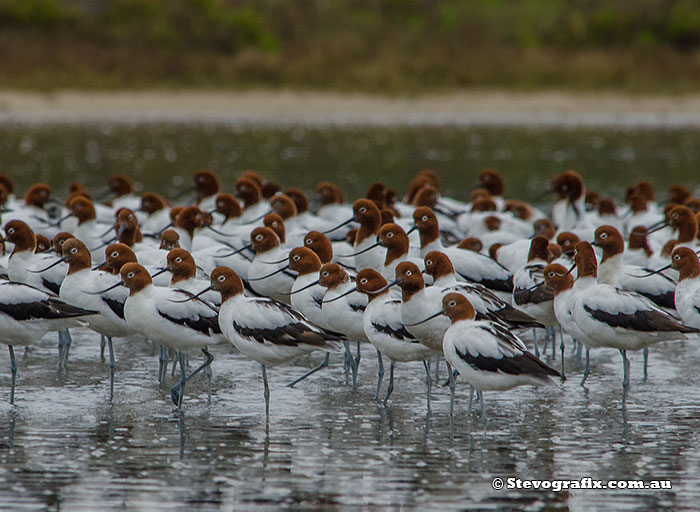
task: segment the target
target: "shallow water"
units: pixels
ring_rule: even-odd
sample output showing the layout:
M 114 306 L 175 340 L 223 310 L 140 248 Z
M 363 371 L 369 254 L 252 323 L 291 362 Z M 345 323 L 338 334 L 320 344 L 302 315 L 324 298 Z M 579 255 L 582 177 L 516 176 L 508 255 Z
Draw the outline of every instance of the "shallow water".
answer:
M 700 128 L 611 128 L 472 126 L 354 126 L 338 127 L 300 126 L 272 127 L 198 123 L 147 124 L 112 123 L 44 125 L 46 124 L 0 124 L 0 152 L 3 170 L 17 179 L 20 191 L 39 179 L 58 187 L 57 196 L 66 196 L 65 186 L 79 180 L 100 191 L 105 185 L 107 175 L 120 172 L 133 176 L 140 191 L 158 191 L 170 198 L 179 195 L 191 182 L 193 172 L 203 167 L 219 172 L 224 189 L 229 191 L 242 170 L 251 168 L 260 171 L 267 179 L 279 181 L 283 187 L 296 186 L 313 192 L 316 182 L 330 178 L 338 182 L 351 200 L 362 195 L 373 181 L 382 180 L 403 193 L 409 181 L 421 168 L 430 167 L 439 171 L 445 193 L 465 200 L 478 172 L 487 166 L 501 170 L 508 181 L 507 196 L 541 200 L 552 175 L 571 168 L 583 173 L 588 187 L 622 199 L 622 188 L 640 179 L 649 179 L 658 186 L 660 199 L 669 183 L 682 182 L 694 188 L 698 183 L 697 171 L 700 166 Z
M 422 510 L 517 507 L 532 510 L 608 508 L 646 510 L 695 508 L 700 500 L 698 431 L 700 395 L 694 374 L 699 351 L 696 342 L 669 343 L 652 350 L 648 381 L 642 379 L 641 354 L 632 354 L 632 386 L 624 409 L 621 404 L 621 359 L 613 349 L 593 352 L 593 371 L 585 389 L 578 385 L 583 367 L 567 355 L 569 381 L 547 389 L 521 388 L 506 393 L 486 393 L 487 430 L 484 434 L 477 404 L 471 417 L 467 415 L 468 390 L 458 385 L 454 423 L 449 421 L 449 391 L 439 386 L 433 392 L 432 414 L 426 414 L 422 364 L 397 365 L 395 390 L 386 408 L 373 401 L 376 367 L 373 351 L 365 347 L 360 368 L 360 385 L 356 394 L 346 385 L 339 357 L 323 372 L 292 389 L 283 386 L 317 361 L 319 356 L 303 358 L 294 365 L 270 370 L 272 398 L 270 421 L 266 423 L 260 367 L 224 346 L 215 351 L 212 403 L 208 403 L 204 377 L 188 386 L 183 413 L 175 412 L 167 389 L 160 389 L 155 380 L 157 356 L 141 341 L 116 341 L 117 371 L 114 402 L 108 402 L 108 367 L 99 359 L 99 337 L 87 330 L 76 330 L 67 372 L 55 370 L 57 350 L 51 333 L 27 355 L 18 351 L 19 376 L 15 407 L 8 405 L 9 375 L 4 370 L 0 382 L 0 502 L 16 510 L 168 509 L 241 510 L 260 508 L 346 509 L 361 506 L 416 507 Z M 673 490 L 565 491 L 522 490 L 494 491 L 490 485 L 494 477 L 530 479 L 671 479 Z M 8 369 L 9 359 L 5 351 L 0 354 L 0 367 Z M 546 359 L 557 368 L 561 361 L 548 355 Z
M 468 391 L 458 386 L 454 424 L 450 423 L 448 389 L 434 387 L 432 413 L 426 415 L 422 364 L 398 365 L 396 388 L 387 408 L 373 402 L 376 366 L 373 350 L 363 349 L 359 390 L 354 394 L 346 384 L 338 356 L 330 368 L 291 390 L 284 385 L 321 359 L 318 355 L 270 371 L 272 402 L 270 421 L 266 423 L 260 367 L 223 347 L 215 349 L 213 397 L 208 404 L 205 381 L 199 378 L 188 387 L 183 414 L 175 412 L 168 393 L 155 382 L 157 358 L 143 342 L 118 340 L 115 400 L 108 402 L 108 366 L 100 361 L 98 335 L 77 330 L 67 373 L 57 372 L 54 334 L 26 355 L 18 350 L 19 375 L 16 406 L 9 406 L 9 360 L 6 349 L 0 350 L 0 504 L 16 510 L 141 510 L 176 509 L 191 510 L 411 508 L 442 511 L 479 508 L 640 510 L 695 509 L 700 502 L 699 393 L 696 376 L 697 342 L 671 343 L 652 349 L 648 382 L 641 377 L 641 354 L 632 354 L 632 387 L 624 409 L 621 404 L 621 362 L 618 352 L 602 350 L 593 353 L 593 373 L 584 389 L 578 385 L 583 366 L 567 355 L 569 380 L 562 386 L 486 394 L 487 433 L 476 414 L 467 416 Z M 662 188 L 678 180 L 695 187 L 700 160 L 700 130 L 412 126 L 408 127 L 244 127 L 221 124 L 123 124 L 0 125 L 1 169 L 16 178 L 20 192 L 36 179 L 50 182 L 61 198 L 67 184 L 78 179 L 99 190 L 110 173 L 123 172 L 134 177 L 140 190 L 158 190 L 173 198 L 189 185 L 193 171 L 207 166 L 218 171 L 227 190 L 243 168 L 254 168 L 285 186 L 296 185 L 310 190 L 319 179 L 335 178 L 353 199 L 380 177 L 402 192 L 413 173 L 428 166 L 439 170 L 445 192 L 465 199 L 479 169 L 495 166 L 507 175 L 509 195 L 537 199 L 553 174 L 571 167 L 583 173 L 589 187 L 620 197 L 623 185 L 647 177 Z M 672 490 L 583 490 L 558 492 L 520 489 L 494 491 L 491 484 L 494 477 L 532 479 L 671 479 Z

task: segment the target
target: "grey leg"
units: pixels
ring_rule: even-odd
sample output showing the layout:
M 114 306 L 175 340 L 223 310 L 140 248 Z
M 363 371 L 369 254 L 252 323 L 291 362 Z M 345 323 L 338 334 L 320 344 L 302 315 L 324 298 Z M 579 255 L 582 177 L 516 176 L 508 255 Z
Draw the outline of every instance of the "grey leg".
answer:
M 566 380 L 565 371 L 565 345 L 563 335 L 563 334 L 560 330 L 560 340 L 561 362 L 561 379 L 562 381 Z
M 629 374 L 630 364 L 628 359 L 626 356 L 626 350 L 620 350 L 623 360 L 623 391 L 626 391 L 629 387 Z
M 171 390 L 171 397 L 174 402 L 181 404 L 184 393 L 184 387 L 187 381 L 188 381 L 198 373 L 203 370 L 208 369 L 215 357 L 205 348 L 202 351 L 205 357 L 205 361 L 190 374 L 185 377 L 181 377 L 181 381 L 180 384 L 174 386 Z M 185 365 L 184 358 L 181 352 L 179 353 L 181 368 L 184 373 Z
M 643 349 L 644 364 L 643 369 L 643 377 L 644 381 L 646 381 L 648 376 L 648 366 L 649 352 L 649 348 L 647 347 Z
M 545 356 L 546 354 L 547 349 L 550 336 L 550 332 L 548 328 L 546 329 L 545 330 L 545 334 L 544 339 L 545 343 L 541 351 L 542 355 Z
M 14 349 L 12 345 L 8 345 L 10 357 L 11 381 L 10 404 L 14 404 L 15 387 L 17 370 L 16 362 L 15 358 Z
M 450 364 L 448 362 L 447 365 L 449 376 L 450 400 L 450 416 L 453 417 L 454 400 L 456 381 L 453 370 Z
M 159 385 L 163 383 L 165 378 L 165 372 L 164 367 L 167 365 L 165 356 L 165 352 L 166 348 L 162 345 L 160 347 L 159 359 L 158 380 Z
M 65 329 L 64 337 L 65 341 L 65 344 L 63 354 L 63 366 L 65 369 L 67 362 L 68 358 L 70 349 L 72 342 L 72 338 L 69 329 Z
M 555 360 L 556 358 L 556 347 L 555 343 L 556 339 L 555 330 L 554 328 L 550 328 L 549 330 L 552 343 L 552 359 Z
M 431 399 L 432 377 L 430 371 L 429 359 L 423 361 L 424 366 L 426 373 L 427 400 L 427 410 L 430 411 L 431 407 Z
M 486 431 L 486 423 L 485 404 L 484 399 L 482 391 L 477 391 L 477 395 L 481 403 L 482 420 L 483 428 L 484 426 L 484 431 Z
M 534 328 L 532 329 L 534 348 L 534 353 L 537 358 L 541 357 L 540 356 L 539 348 L 537 338 L 537 330 L 538 329 Z
M 264 365 L 260 365 L 262 366 L 262 372 L 264 384 L 264 394 L 266 406 L 266 417 L 269 421 L 270 392 L 268 381 L 266 373 L 266 369 Z
M 287 387 L 294 387 L 298 383 L 305 379 L 311 375 L 328 366 L 329 362 L 329 354 L 327 351 L 323 360 L 320 365 L 312 369 L 300 377 L 296 379 L 287 385 Z
M 59 330 L 58 333 L 58 349 L 59 353 L 58 358 L 58 368 L 59 372 L 62 369 L 63 357 L 65 343 L 64 334 L 63 330 Z
M 468 415 L 471 416 L 472 410 L 473 396 L 474 398 L 475 389 L 471 384 L 470 386 L 470 396 L 468 410 Z
M 586 363 L 583 377 L 580 383 L 581 386 L 584 386 L 585 382 L 588 377 L 590 373 L 590 350 L 587 346 L 586 349 L 586 355 L 585 357 Z
M 375 395 L 375 401 L 379 401 L 379 394 L 384 374 L 384 368 L 382 356 L 381 352 L 377 349 L 378 368 L 377 381 L 377 385 Z
M 356 390 L 357 386 L 357 376 L 359 368 L 361 357 L 361 352 L 360 341 L 356 341 L 357 346 L 356 355 L 354 361 L 353 384 L 353 390 Z
M 582 361 L 582 352 L 583 344 L 574 340 L 576 353 L 576 361 L 577 365 L 580 365 Z
M 439 374 L 440 362 L 440 358 L 441 354 L 437 352 L 435 362 L 435 376 L 434 380 L 439 382 Z
M 178 356 L 181 375 L 181 379 L 179 387 L 179 395 L 177 398 L 177 406 L 179 410 L 181 410 L 185 391 L 186 377 L 186 371 L 185 354 L 182 352 L 178 352 Z M 172 393 L 171 389 L 171 398 L 173 398 Z
M 394 371 L 395 365 L 394 361 L 391 361 L 390 368 L 389 383 L 386 394 L 383 403 L 384 407 L 385 406 L 387 405 L 387 402 L 394 388 Z
M 100 359 L 103 363 L 105 359 L 104 354 L 105 356 L 106 338 L 104 335 L 100 335 Z
M 109 396 L 110 402 L 113 398 L 114 384 L 115 364 L 115 360 L 113 346 L 113 342 L 111 337 L 107 337 L 107 341 L 109 356 L 110 378 L 110 394 Z
M 349 385 L 349 370 L 351 366 L 350 362 L 351 356 L 350 354 L 349 343 L 348 341 L 343 341 L 344 351 L 344 362 L 345 386 Z

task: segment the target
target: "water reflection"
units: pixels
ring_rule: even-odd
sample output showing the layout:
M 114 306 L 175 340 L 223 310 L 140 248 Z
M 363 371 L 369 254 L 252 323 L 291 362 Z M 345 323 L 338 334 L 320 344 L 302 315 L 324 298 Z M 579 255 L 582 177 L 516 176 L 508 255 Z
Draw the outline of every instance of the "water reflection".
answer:
M 99 360 L 99 346 L 86 332 L 76 334 L 74 358 L 63 383 L 46 378 L 46 371 L 55 372 L 53 344 L 36 348 L 30 361 L 24 362 L 17 407 L 2 406 L 0 500 L 30 509 L 118 509 L 130 506 L 153 509 L 197 507 L 205 509 L 290 506 L 343 508 L 349 506 L 399 506 L 443 510 L 479 503 L 493 507 L 564 508 L 583 503 L 604 507 L 612 501 L 637 509 L 696 503 L 700 493 L 693 483 L 695 464 L 700 460 L 695 431 L 700 414 L 697 388 L 689 374 L 698 350 L 692 346 L 667 345 L 654 352 L 647 382 L 641 376 L 641 355 L 632 355 L 632 384 L 625 408 L 621 404 L 619 356 L 614 350 L 593 352 L 593 372 L 585 390 L 576 384 L 583 368 L 572 355 L 567 361 L 573 379 L 560 388 L 486 394 L 487 432 L 483 431 L 478 403 L 470 416 L 467 411 L 469 392 L 465 385 L 458 387 L 453 423 L 449 422 L 449 390 L 436 386 L 432 413 L 425 413 L 423 371 L 403 371 L 390 407 L 373 402 L 375 360 L 367 355 L 357 394 L 344 385 L 341 366 L 330 367 L 294 390 L 284 386 L 302 367 L 278 368 L 271 382 L 274 415 L 266 423 L 263 402 L 257 391 L 262 384 L 255 364 L 229 352 L 217 353 L 213 402 L 208 405 L 206 379 L 194 379 L 183 412 L 174 411 L 167 392 L 152 379 L 156 358 L 144 344 L 121 344 L 115 404 L 110 405 L 105 392 L 107 377 Z M 607 492 L 583 495 L 579 493 L 526 490 L 494 492 L 490 484 L 494 476 L 529 478 L 673 479 L 674 489 L 663 493 Z
M 376 369 L 373 353 L 363 358 L 357 394 L 344 384 L 344 372 L 337 362 L 293 389 L 284 386 L 314 363 L 308 359 L 271 373 L 273 415 L 266 422 L 259 366 L 221 347 L 216 354 L 212 402 L 207 401 L 206 378 L 193 378 L 181 414 L 173 410 L 168 385 L 161 388 L 154 380 L 157 357 L 145 344 L 126 342 L 116 344 L 117 368 L 114 403 L 107 401 L 108 377 L 94 334 L 77 330 L 68 372 L 56 372 L 55 338 L 47 339 L 19 360 L 17 407 L 7 405 L 9 378 L 7 353 L 0 350 L 0 500 L 6 508 L 67 510 L 176 509 L 317 508 L 330 509 L 400 507 L 439 511 L 474 507 L 547 509 L 616 507 L 629 509 L 694 508 L 700 500 L 698 431 L 700 395 L 695 366 L 700 351 L 696 343 L 669 343 L 653 348 L 648 379 L 642 378 L 642 354 L 632 354 L 631 389 L 622 407 L 621 368 L 617 351 L 593 351 L 591 375 L 584 388 L 579 385 L 584 363 L 567 350 L 567 383 L 551 388 L 486 394 L 487 431 L 482 428 L 479 403 L 468 415 L 469 389 L 458 384 L 454 417 L 449 416 L 449 388 L 433 386 L 432 412 L 425 413 L 424 369 L 410 366 L 400 373 L 388 408 L 373 401 Z M 2 126 L 0 142 L 5 171 L 18 178 L 20 188 L 39 178 L 60 186 L 77 179 L 101 187 L 108 172 L 127 172 L 135 176 L 143 189 L 159 189 L 174 197 L 189 184 L 193 169 L 209 166 L 219 171 L 229 187 L 241 169 L 253 167 L 288 186 L 293 180 L 308 189 L 331 172 L 352 197 L 363 193 L 378 173 L 400 191 L 409 176 L 422 166 L 437 167 L 447 191 L 463 197 L 480 167 L 495 166 L 506 172 L 513 195 L 537 196 L 552 173 L 571 167 L 583 171 L 590 185 L 612 193 L 623 183 L 650 176 L 659 185 L 682 179 L 693 185 L 700 158 L 699 130 L 558 130 L 495 128 L 241 129 L 228 126 L 107 125 L 50 127 Z M 495 476 L 529 478 L 672 479 L 672 491 L 560 492 L 526 490 L 494 491 L 490 483 Z
M 377 176 L 399 191 L 403 191 L 409 178 L 424 166 L 438 169 L 445 193 L 465 198 L 477 172 L 486 167 L 494 167 L 504 172 L 508 182 L 507 195 L 536 200 L 553 174 L 571 168 L 583 173 L 589 187 L 620 197 L 622 186 L 645 177 L 663 189 L 673 182 L 682 181 L 694 188 L 697 184 L 696 170 L 700 161 L 700 132 L 697 128 L 669 129 L 639 129 L 547 128 L 418 126 L 410 127 L 312 127 L 258 128 L 211 124 L 122 124 L 20 125 L 2 124 L 0 128 L 0 151 L 3 155 L 4 170 L 18 179 L 20 191 L 39 179 L 61 188 L 73 181 L 83 181 L 99 190 L 104 186 L 104 177 L 110 173 L 123 172 L 135 177 L 139 190 L 156 190 L 171 198 L 182 198 L 195 170 L 209 167 L 221 175 L 224 187 L 229 189 L 242 170 L 252 168 L 285 186 L 295 185 L 311 191 L 317 182 L 332 176 L 352 198 L 362 195 Z

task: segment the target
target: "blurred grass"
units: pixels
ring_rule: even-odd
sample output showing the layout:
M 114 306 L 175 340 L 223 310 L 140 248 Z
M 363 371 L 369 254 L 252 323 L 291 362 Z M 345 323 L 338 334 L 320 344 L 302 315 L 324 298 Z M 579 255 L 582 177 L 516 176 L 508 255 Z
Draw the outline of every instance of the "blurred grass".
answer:
M 631 92 L 684 92 L 696 90 L 700 82 L 700 3 L 696 0 L 455 0 L 247 0 L 0 0 L 0 87 L 29 89 L 152 87 L 200 87 L 237 88 L 255 86 L 304 88 L 391 93 L 435 92 L 465 87 L 519 89 L 559 88 L 570 89 L 615 89 Z

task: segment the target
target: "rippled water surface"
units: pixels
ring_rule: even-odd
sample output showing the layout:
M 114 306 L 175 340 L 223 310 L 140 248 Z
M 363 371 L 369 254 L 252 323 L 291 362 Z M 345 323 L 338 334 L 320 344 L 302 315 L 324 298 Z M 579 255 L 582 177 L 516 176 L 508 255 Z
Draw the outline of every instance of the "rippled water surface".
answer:
M 286 367 L 270 369 L 272 400 L 270 421 L 266 423 L 260 367 L 224 346 L 215 350 L 213 393 L 209 404 L 205 379 L 194 379 L 188 389 L 183 413 L 175 412 L 167 390 L 156 383 L 157 357 L 143 341 L 116 341 L 117 372 L 114 402 L 108 402 L 108 368 L 100 359 L 98 336 L 86 330 L 76 330 L 67 372 L 57 372 L 55 335 L 49 335 L 28 353 L 17 350 L 19 371 L 16 406 L 9 406 L 9 357 L 0 346 L 0 502 L 3 509 L 34 510 L 192 510 L 410 508 L 439 511 L 479 508 L 640 510 L 696 509 L 700 500 L 700 388 L 697 375 L 698 342 L 669 343 L 652 349 L 647 381 L 642 379 L 641 354 L 632 354 L 632 386 L 625 408 L 621 403 L 621 361 L 617 352 L 603 349 L 592 354 L 593 372 L 585 389 L 578 385 L 583 366 L 567 354 L 569 380 L 561 386 L 486 394 L 487 432 L 476 414 L 468 416 L 469 390 L 458 386 L 454 423 L 450 423 L 448 390 L 434 388 L 432 414 L 426 414 L 422 364 L 397 365 L 396 389 L 386 408 L 373 401 L 376 370 L 374 351 L 365 347 L 360 370 L 360 387 L 354 394 L 346 384 L 338 356 L 328 369 L 291 390 L 284 385 L 321 359 L 313 355 Z M 55 186 L 60 197 L 66 184 L 78 180 L 99 188 L 109 173 L 123 172 L 135 177 L 141 190 L 159 190 L 172 197 L 189 185 L 193 171 L 204 166 L 217 170 L 228 188 L 242 169 L 253 168 L 287 186 L 294 184 L 310 189 L 316 181 L 330 177 L 338 181 L 353 199 L 380 177 L 402 191 L 414 172 L 429 165 L 439 171 L 446 192 L 465 198 L 478 170 L 489 165 L 505 172 L 511 196 L 537 197 L 553 173 L 572 167 L 585 175 L 588 185 L 616 195 L 626 183 L 646 177 L 663 186 L 678 180 L 695 186 L 700 165 L 700 130 L 624 130 L 450 127 L 246 128 L 218 125 L 94 125 L 3 125 L 0 129 L 1 170 L 16 177 L 20 191 L 33 181 L 46 180 Z M 671 479 L 672 490 L 583 490 L 558 492 L 520 489 L 493 490 L 495 477 L 530 479 Z
M 454 423 L 450 425 L 448 389 L 436 389 L 431 414 L 426 414 L 422 364 L 397 365 L 396 388 L 386 408 L 373 401 L 376 363 L 373 351 L 365 349 L 360 369 L 360 385 L 356 394 L 346 385 L 339 356 L 326 371 L 291 390 L 284 385 L 314 363 L 318 356 L 302 359 L 292 366 L 270 369 L 272 400 L 270 420 L 266 423 L 260 367 L 224 346 L 215 351 L 212 401 L 208 404 L 205 378 L 189 385 L 183 413 L 175 412 L 167 391 L 155 382 L 157 358 L 143 341 L 117 341 L 117 377 L 114 403 L 108 403 L 108 367 L 100 360 L 98 336 L 86 330 L 76 330 L 67 372 L 55 370 L 57 350 L 52 334 L 26 355 L 18 351 L 19 374 L 16 406 L 7 404 L 9 375 L 3 371 L 0 417 L 0 501 L 14 509 L 35 510 L 191 509 L 230 510 L 289 507 L 346 509 L 356 506 L 418 507 L 422 510 L 454 510 L 475 507 L 522 507 L 533 510 L 616 506 L 630 510 L 695 507 L 700 503 L 698 425 L 700 421 L 700 398 L 695 371 L 700 351 L 690 342 L 670 344 L 652 350 L 648 381 L 642 380 L 641 357 L 632 355 L 632 386 L 625 409 L 621 404 L 621 360 L 615 351 L 601 350 L 593 354 L 593 371 L 586 390 L 578 385 L 582 368 L 573 357 L 567 358 L 569 381 L 548 389 L 521 388 L 506 393 L 486 393 L 487 430 L 484 434 L 477 405 L 471 418 L 467 413 L 468 390 L 458 386 Z M 589 476 L 598 479 L 671 479 L 672 491 L 578 491 L 492 490 L 492 478 L 577 479 Z M 10 361 L 3 350 L 0 365 L 7 370 Z
M 669 129 L 603 129 L 562 127 L 552 128 L 416 126 L 408 127 L 249 127 L 220 124 L 68 124 L 64 125 L 0 124 L 0 154 L 2 158 L 2 171 L 11 173 L 23 188 L 37 180 L 44 180 L 60 188 L 73 181 L 80 180 L 91 186 L 103 187 L 108 173 L 124 172 L 134 177 L 142 191 L 157 190 L 172 198 L 189 185 L 195 170 L 208 167 L 220 173 L 224 187 L 230 187 L 242 170 L 252 168 L 285 186 L 293 185 L 312 190 L 317 181 L 329 178 L 336 180 L 351 198 L 362 195 L 373 181 L 381 179 L 402 192 L 416 171 L 430 166 L 440 173 L 445 193 L 465 199 L 477 173 L 485 167 L 497 168 L 506 175 L 510 197 L 538 198 L 552 175 L 566 169 L 575 169 L 583 174 L 589 187 L 620 196 L 620 188 L 644 177 L 662 188 L 678 181 L 696 185 L 700 158 L 700 132 L 697 128 Z

